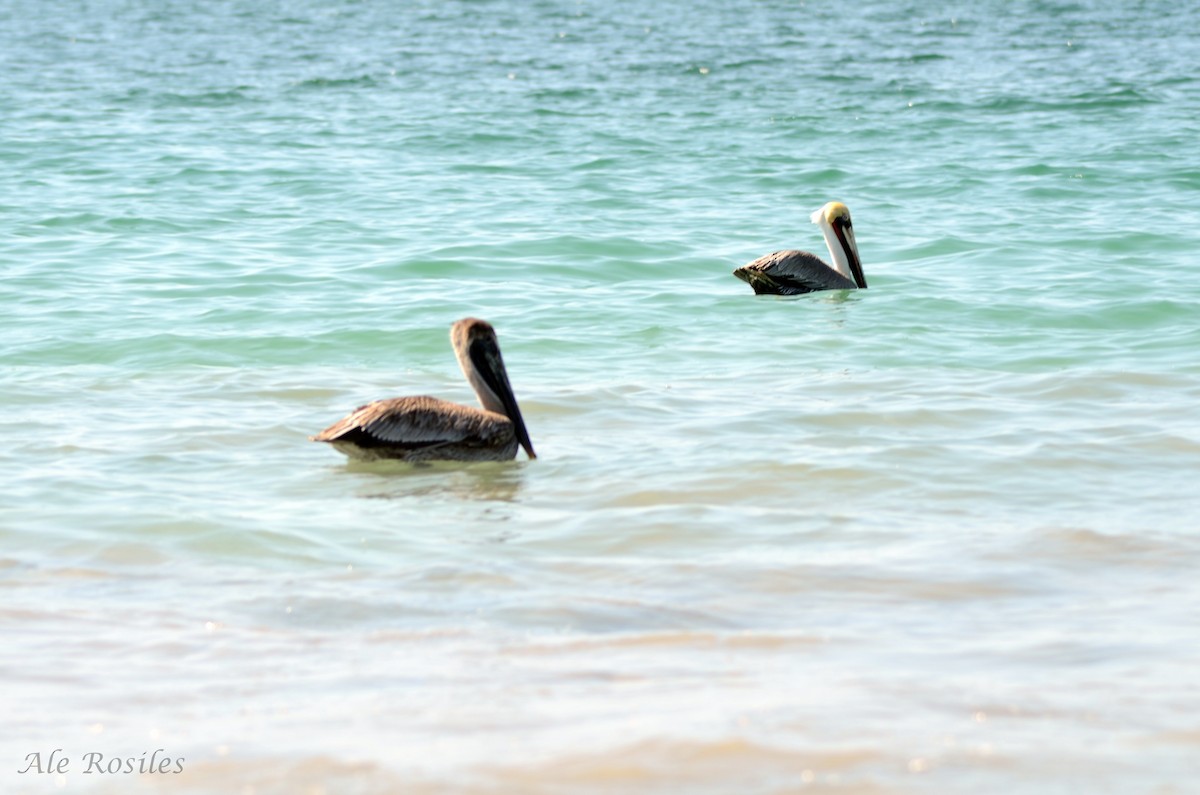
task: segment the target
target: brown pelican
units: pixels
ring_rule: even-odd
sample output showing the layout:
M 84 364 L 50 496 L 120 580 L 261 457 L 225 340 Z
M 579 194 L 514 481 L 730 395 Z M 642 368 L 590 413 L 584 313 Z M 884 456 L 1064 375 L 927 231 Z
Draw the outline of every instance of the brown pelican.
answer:
M 531 460 L 536 457 L 506 372 L 493 327 L 482 320 L 467 318 L 452 324 L 450 336 L 461 369 L 479 398 L 483 410 L 424 396 L 395 398 L 375 401 L 360 407 L 309 440 L 333 443 L 340 452 L 359 460 L 399 459 L 412 462 L 433 460 L 486 461 L 506 460 L 515 458 L 519 443 Z
M 862 269 L 848 208 L 840 202 L 828 202 L 811 215 L 811 221 L 820 227 L 832 259 L 832 266 L 809 252 L 794 250 L 779 251 L 760 258 L 734 271 L 734 275 L 751 285 L 756 294 L 796 295 L 821 290 L 867 288 Z

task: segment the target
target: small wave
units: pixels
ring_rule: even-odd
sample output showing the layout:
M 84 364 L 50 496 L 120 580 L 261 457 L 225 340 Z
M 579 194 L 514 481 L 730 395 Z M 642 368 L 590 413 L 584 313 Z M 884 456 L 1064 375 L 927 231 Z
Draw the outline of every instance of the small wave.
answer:
M 780 59 L 758 57 L 732 61 L 721 65 L 721 69 L 733 70 L 746 69 L 763 66 L 769 66 L 771 67 L 780 65 Z
M 347 88 L 371 88 L 379 85 L 378 79 L 371 75 L 362 75 L 357 77 L 339 78 L 316 77 L 299 81 L 293 84 L 294 88 L 304 90 L 317 90 Z
M 597 89 L 591 88 L 571 87 L 567 88 L 544 88 L 530 92 L 529 97 L 535 100 L 578 100 L 595 99 L 600 93 Z
M 242 104 L 252 100 L 245 90 L 239 89 L 231 89 L 232 90 L 203 92 L 198 94 L 169 96 L 181 105 L 192 107 L 221 107 Z
M 252 88 L 248 86 L 237 86 L 229 89 L 192 92 L 153 92 L 143 89 L 134 89 L 126 92 L 122 99 L 123 102 L 138 104 L 143 103 L 156 107 L 229 107 L 259 101 L 251 95 Z

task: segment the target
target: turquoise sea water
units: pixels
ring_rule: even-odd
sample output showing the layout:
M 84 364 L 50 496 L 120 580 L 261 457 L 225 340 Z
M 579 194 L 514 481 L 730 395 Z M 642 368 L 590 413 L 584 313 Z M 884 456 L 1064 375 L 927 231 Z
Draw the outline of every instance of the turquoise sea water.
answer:
M 1196 487 L 1200 464 L 1200 13 L 1169 2 L 868 3 L 701 2 L 28 2 L 0 3 L 0 425 L 0 777 L 5 792 L 388 793 L 1194 792 L 1200 784 L 1200 525 Z M 305 439 L 362 402 L 412 393 L 474 403 L 448 346 L 449 323 L 472 314 L 494 323 L 540 459 L 501 465 L 361 466 Z M 825 250 L 807 215 L 831 198 L 850 206 L 870 289 L 790 298 L 755 297 L 729 271 L 780 247 Z M 182 774 L 89 774 L 85 754 L 139 760 L 155 751 L 184 761 Z M 66 775 L 19 773 L 31 752 L 70 757 Z

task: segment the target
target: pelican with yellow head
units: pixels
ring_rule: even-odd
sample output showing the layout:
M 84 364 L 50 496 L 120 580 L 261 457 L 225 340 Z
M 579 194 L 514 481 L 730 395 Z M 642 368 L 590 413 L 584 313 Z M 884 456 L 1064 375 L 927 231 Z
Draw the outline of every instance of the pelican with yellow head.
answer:
M 787 250 L 774 252 L 733 271 L 734 275 L 748 283 L 756 294 L 794 295 L 823 290 L 865 289 L 867 285 L 859 256 L 849 210 L 842 202 L 830 201 L 811 215 L 811 221 L 821 229 L 833 263 L 827 263 L 812 253 L 798 250 Z

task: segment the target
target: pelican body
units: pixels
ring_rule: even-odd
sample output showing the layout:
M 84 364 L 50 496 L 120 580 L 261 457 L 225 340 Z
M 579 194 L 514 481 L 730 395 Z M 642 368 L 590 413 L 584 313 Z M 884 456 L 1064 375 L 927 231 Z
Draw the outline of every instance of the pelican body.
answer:
M 756 294 L 794 295 L 823 290 L 864 289 L 868 286 L 864 277 L 848 208 L 840 202 L 828 202 L 811 215 L 811 221 L 820 227 L 832 260 L 831 265 L 810 252 L 795 250 L 779 251 L 765 256 L 733 271 L 734 275 L 751 285 Z
M 439 460 L 466 461 L 496 461 L 513 459 L 522 446 L 531 460 L 536 457 L 506 372 L 493 326 L 484 321 L 468 317 L 453 324 L 450 335 L 459 365 L 482 405 L 483 410 L 426 396 L 404 397 L 374 401 L 358 408 L 309 440 L 329 443 L 352 459 L 368 461 L 386 459 L 397 459 L 412 462 Z

